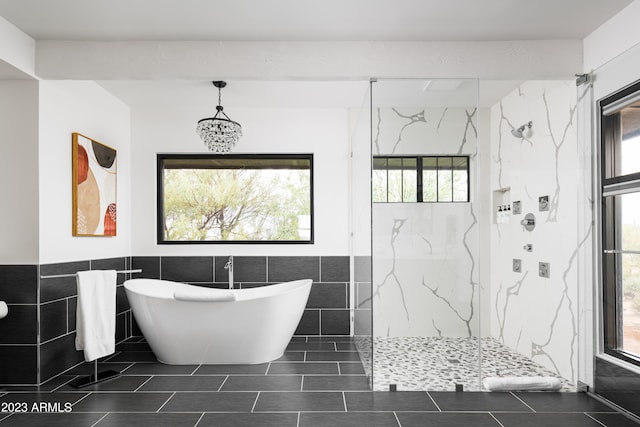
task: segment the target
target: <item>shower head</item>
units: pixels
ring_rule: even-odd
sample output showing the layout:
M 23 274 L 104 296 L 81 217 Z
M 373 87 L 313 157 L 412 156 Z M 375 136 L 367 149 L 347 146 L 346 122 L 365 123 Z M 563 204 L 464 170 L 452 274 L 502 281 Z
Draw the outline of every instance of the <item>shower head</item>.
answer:
M 520 126 L 519 128 L 511 130 L 512 135 L 517 138 L 524 138 L 524 133 L 526 128 L 531 129 L 532 125 L 532 121 L 529 121 L 529 122 Z

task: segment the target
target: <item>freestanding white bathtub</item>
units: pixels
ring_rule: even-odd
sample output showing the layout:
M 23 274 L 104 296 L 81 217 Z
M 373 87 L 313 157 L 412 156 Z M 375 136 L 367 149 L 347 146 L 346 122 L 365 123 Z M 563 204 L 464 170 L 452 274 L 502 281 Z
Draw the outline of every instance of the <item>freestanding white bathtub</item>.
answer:
M 147 341 L 159 361 L 168 364 L 255 364 L 271 361 L 282 355 L 300 321 L 309 296 L 312 280 L 307 279 L 247 289 L 212 289 L 175 282 L 151 279 L 130 279 L 123 284 L 135 319 Z

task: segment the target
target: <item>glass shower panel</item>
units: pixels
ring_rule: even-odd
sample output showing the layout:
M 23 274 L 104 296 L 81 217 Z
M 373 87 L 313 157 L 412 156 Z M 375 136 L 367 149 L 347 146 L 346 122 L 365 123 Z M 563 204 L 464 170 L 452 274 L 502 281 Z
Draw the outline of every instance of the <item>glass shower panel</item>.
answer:
M 478 80 L 473 79 L 431 79 L 427 80 L 378 80 L 372 84 L 371 122 L 371 152 L 373 159 L 373 173 L 371 293 L 373 348 L 373 390 L 457 390 L 478 390 L 480 382 L 479 357 L 479 309 L 478 228 L 476 198 L 475 162 L 477 151 Z M 388 196 L 385 202 L 375 187 L 383 179 L 376 165 L 383 157 L 388 161 Z M 468 202 L 466 190 L 470 184 L 471 194 Z M 467 173 L 465 162 L 470 162 L 471 167 Z M 462 191 L 465 187 L 464 201 L 460 202 Z M 399 175 L 392 178 L 391 171 Z
M 350 177 L 351 195 L 350 199 L 351 227 L 351 276 L 350 301 L 353 339 L 359 354 L 365 372 L 371 383 L 372 373 L 372 331 L 371 298 L 371 205 L 373 200 L 386 202 L 387 170 L 386 159 L 374 160 L 372 169 L 370 137 L 370 82 L 363 82 L 363 95 L 361 107 L 349 109 L 350 139 Z

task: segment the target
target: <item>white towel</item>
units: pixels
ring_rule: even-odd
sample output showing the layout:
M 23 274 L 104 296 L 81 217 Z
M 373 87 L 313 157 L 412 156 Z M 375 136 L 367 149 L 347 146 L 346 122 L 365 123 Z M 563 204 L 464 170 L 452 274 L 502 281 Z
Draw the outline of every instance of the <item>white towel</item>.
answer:
M 116 287 L 116 280 L 117 274 L 115 270 L 94 270 L 77 272 L 77 283 L 78 297 L 76 315 L 76 349 L 84 351 L 85 361 L 91 361 L 112 354 L 115 350 Z
M 483 379 L 483 387 L 489 391 L 504 391 L 527 390 L 559 390 L 561 387 L 561 383 L 559 379 L 555 377 L 488 377 Z
M 202 302 L 212 302 L 235 301 L 235 293 L 231 291 L 216 289 L 200 288 L 202 289 L 189 289 L 179 290 L 174 292 L 174 298 L 181 301 Z

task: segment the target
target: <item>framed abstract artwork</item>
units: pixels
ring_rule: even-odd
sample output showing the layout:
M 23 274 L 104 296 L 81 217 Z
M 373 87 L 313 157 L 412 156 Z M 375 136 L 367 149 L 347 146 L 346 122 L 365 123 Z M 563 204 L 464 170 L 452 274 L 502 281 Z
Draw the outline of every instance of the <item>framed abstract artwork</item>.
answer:
M 72 236 L 116 236 L 116 212 L 117 150 L 78 133 L 72 133 L 72 198 L 73 202 L 72 223 Z

